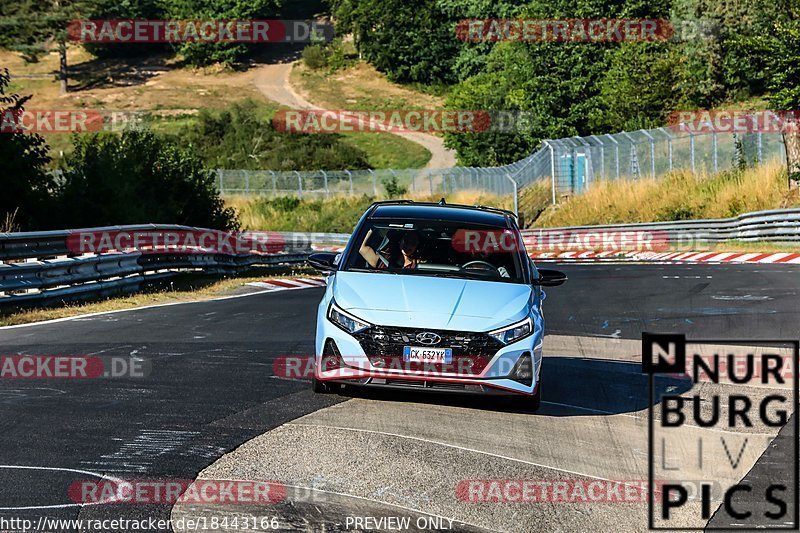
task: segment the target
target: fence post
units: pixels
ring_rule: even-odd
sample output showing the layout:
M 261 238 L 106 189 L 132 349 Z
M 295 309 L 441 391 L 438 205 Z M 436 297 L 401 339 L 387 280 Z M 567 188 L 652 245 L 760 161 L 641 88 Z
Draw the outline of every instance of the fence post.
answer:
M 219 190 L 221 196 L 224 193 L 222 169 L 217 169 L 217 173 L 219 180 Z
M 552 204 L 556 206 L 556 180 L 555 163 L 555 159 L 554 148 L 550 142 L 551 141 L 545 141 L 544 144 L 547 145 L 550 151 L 551 178 L 551 184 Z
M 273 197 L 277 196 L 276 177 L 275 172 L 271 170 L 269 172 L 271 176 L 272 182 L 273 193 Z
M 656 176 L 655 165 L 655 152 L 654 139 L 650 133 L 645 130 L 639 130 L 645 135 L 646 135 L 649 140 L 650 146 L 651 168 L 651 176 L 654 180 Z
M 428 176 L 429 183 L 430 189 L 430 195 L 432 196 L 434 195 L 434 191 L 433 187 L 432 178 L 430 170 L 427 172 Z
M 348 176 L 349 180 L 349 192 L 350 196 L 353 196 L 353 184 L 352 175 L 351 171 L 347 170 L 345 170 L 345 172 Z
M 713 158 L 713 162 L 715 174 L 719 168 L 718 163 L 718 152 L 717 135 L 716 131 L 712 131 Z
M 376 178 L 373 169 L 368 169 L 369 172 L 371 176 L 372 185 L 373 197 L 377 197 Z
M 326 198 L 330 197 L 329 196 L 329 186 L 327 173 L 323 170 L 320 171 L 323 177 L 324 183 L 324 187 Z
M 519 215 L 518 206 L 518 185 L 516 181 L 510 175 L 506 174 L 505 177 L 511 181 L 513 190 L 513 208 L 515 215 Z
M 610 134 L 605 135 L 614 143 L 615 149 L 615 159 L 616 175 L 616 179 L 619 180 L 620 176 L 620 171 L 619 148 L 619 144 L 617 140 Z
M 692 175 L 696 175 L 695 149 L 694 132 L 689 132 L 690 141 L 691 163 Z
M 757 152 L 758 162 L 759 164 L 763 164 L 763 136 L 762 132 L 758 132 L 757 137 L 757 146 L 758 150 Z
M 294 171 L 294 172 L 298 179 L 298 188 L 299 198 L 302 199 L 303 197 L 302 177 L 298 171 Z
M 245 170 L 245 190 L 246 194 L 249 194 L 250 186 L 250 174 L 248 170 Z

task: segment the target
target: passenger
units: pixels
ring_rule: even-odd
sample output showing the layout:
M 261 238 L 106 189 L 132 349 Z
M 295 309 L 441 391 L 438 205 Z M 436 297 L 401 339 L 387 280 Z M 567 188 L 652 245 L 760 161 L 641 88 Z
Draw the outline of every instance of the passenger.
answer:
M 366 260 L 368 264 L 374 268 L 381 269 L 385 269 L 391 267 L 416 269 L 420 261 L 413 256 L 416 252 L 419 244 L 419 235 L 414 231 L 410 231 L 404 232 L 399 242 L 399 246 L 391 247 L 387 252 L 381 253 L 376 252 L 368 243 L 372 235 L 372 230 L 369 230 L 359 250 L 360 255 Z

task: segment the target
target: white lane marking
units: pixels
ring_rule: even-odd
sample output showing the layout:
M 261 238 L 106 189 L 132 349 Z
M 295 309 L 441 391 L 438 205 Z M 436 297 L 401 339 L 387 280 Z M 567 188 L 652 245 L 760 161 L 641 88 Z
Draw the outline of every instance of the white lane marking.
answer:
M 294 422 L 288 422 L 284 426 L 297 426 L 323 428 L 328 429 L 376 434 L 412 440 L 434 444 L 464 451 L 472 452 L 506 460 L 546 469 L 553 470 L 569 474 L 579 476 L 605 481 L 612 481 L 608 479 L 579 472 L 546 465 L 534 462 L 502 455 L 476 449 L 461 446 L 449 443 L 418 437 L 394 433 L 356 428 L 341 427 L 325 425 Z
M 431 513 L 418 509 L 410 507 L 379 500 L 373 498 L 353 495 L 326 489 L 281 483 L 281 485 L 288 488 L 301 489 L 308 491 L 322 492 L 328 494 L 357 499 L 376 503 L 385 506 L 389 506 L 445 520 L 471 526 L 482 530 L 491 531 L 502 533 L 502 531 L 489 528 L 461 520 Z M 238 479 L 226 477 L 224 481 L 239 482 L 248 482 L 253 480 L 247 479 Z M 210 478 L 198 478 L 194 481 L 213 481 L 216 479 Z
M 117 485 L 123 483 L 123 480 L 106 475 L 84 470 L 56 467 L 48 467 L 21 465 L 0 465 L 0 469 L 42 470 L 47 471 L 55 471 L 76 473 L 94 477 L 102 480 L 107 479 Z M 104 500 L 97 502 L 75 503 L 38 506 L 8 507 L 0 507 L 0 511 L 32 510 L 45 509 L 51 509 L 77 507 L 81 507 L 85 505 L 92 505 L 113 503 L 115 500 Z
M 269 290 L 264 290 L 241 294 L 205 299 L 163 303 L 108 311 L 103 311 L 53 319 L 43 321 L 4 326 L 0 326 L 0 331 L 11 329 L 44 325 L 108 315 L 126 312 L 179 305 L 221 301 L 270 293 L 275 291 Z

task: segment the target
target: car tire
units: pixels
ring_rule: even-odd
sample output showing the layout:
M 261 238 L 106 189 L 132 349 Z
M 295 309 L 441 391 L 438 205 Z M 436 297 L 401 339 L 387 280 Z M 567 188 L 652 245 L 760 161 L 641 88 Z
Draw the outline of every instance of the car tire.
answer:
M 336 390 L 337 386 L 336 384 L 331 384 L 317 379 L 315 375 L 312 378 L 312 391 L 317 394 L 328 394 L 332 393 Z

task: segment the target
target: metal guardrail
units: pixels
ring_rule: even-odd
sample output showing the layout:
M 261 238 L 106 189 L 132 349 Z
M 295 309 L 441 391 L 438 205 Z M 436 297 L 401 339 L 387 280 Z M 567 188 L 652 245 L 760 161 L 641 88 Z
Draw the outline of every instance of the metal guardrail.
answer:
M 67 238 L 80 232 L 123 231 L 213 231 L 176 225 L 151 225 L 119 226 L 73 230 L 0 234 L 0 305 L 45 302 L 103 296 L 113 293 L 138 290 L 144 283 L 163 279 L 185 271 L 201 271 L 207 273 L 233 272 L 254 266 L 302 263 L 313 250 L 345 247 L 350 236 L 346 234 L 314 233 L 276 233 L 282 240 L 282 251 L 273 253 L 187 253 L 134 251 L 76 255 L 70 249 Z M 523 230 L 523 238 L 528 242 L 544 233 L 594 231 L 622 232 L 646 231 L 663 233 L 669 243 L 686 246 L 735 240 L 749 242 L 768 242 L 800 245 L 800 209 L 780 209 L 749 213 L 726 219 L 699 220 L 532 229 Z
M 101 297 L 115 293 L 137 291 L 144 283 L 165 279 L 181 272 L 200 271 L 207 273 L 233 272 L 259 265 L 273 265 L 302 263 L 312 251 L 311 242 L 306 234 L 282 233 L 283 250 L 275 253 L 226 253 L 222 251 L 182 253 L 171 251 L 157 252 L 127 251 L 96 254 L 78 254 L 69 244 L 70 237 L 83 232 L 209 232 L 213 230 L 175 225 L 149 225 L 144 225 L 0 234 L 0 306 L 73 300 L 88 297 Z M 340 242 L 342 237 L 335 234 L 327 236 L 327 241 Z M 326 239 L 320 238 L 320 242 L 324 247 Z
M 544 228 L 532 230 L 524 230 L 522 234 L 533 236 L 545 232 L 572 231 L 641 231 L 664 232 L 669 240 L 676 242 L 680 240 L 685 241 L 717 243 L 734 240 L 748 242 L 769 242 L 781 244 L 800 244 L 800 209 L 778 209 L 747 213 L 732 218 L 720 219 L 674 221 L 666 222 L 619 224 L 588 226 L 577 226 L 565 228 Z

